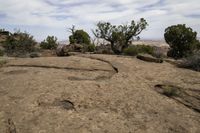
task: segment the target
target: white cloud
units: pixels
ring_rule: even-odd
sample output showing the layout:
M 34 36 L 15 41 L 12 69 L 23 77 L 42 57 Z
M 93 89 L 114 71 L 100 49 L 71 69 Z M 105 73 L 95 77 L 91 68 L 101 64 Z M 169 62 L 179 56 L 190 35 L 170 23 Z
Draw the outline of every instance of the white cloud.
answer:
M 200 5 L 198 0 L 178 0 L 174 1 L 170 0 L 111 0 L 69 0 L 33 0 L 29 1 L 25 0 L 0 0 L 0 24 L 5 27 L 9 28 L 20 28 L 26 30 L 35 35 L 38 40 L 40 40 L 49 34 L 53 34 L 57 36 L 61 40 L 67 38 L 66 28 L 74 24 L 79 28 L 83 28 L 90 33 L 91 28 L 94 28 L 97 21 L 109 21 L 116 24 L 128 22 L 133 19 L 137 20 L 141 17 L 146 18 L 149 23 L 149 27 L 142 35 L 142 37 L 147 38 L 162 38 L 163 36 L 164 29 L 168 26 L 179 23 L 185 23 L 193 28 L 200 34 Z

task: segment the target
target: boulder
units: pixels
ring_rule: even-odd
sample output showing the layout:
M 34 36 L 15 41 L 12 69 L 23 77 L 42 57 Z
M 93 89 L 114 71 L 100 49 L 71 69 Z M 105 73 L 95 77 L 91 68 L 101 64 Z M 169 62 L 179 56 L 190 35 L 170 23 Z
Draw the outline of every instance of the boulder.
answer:
M 83 50 L 83 45 L 79 44 L 68 44 L 70 45 L 65 45 L 61 47 L 58 47 L 56 51 L 57 56 L 69 56 L 69 52 L 82 52 Z
M 67 48 L 64 46 L 62 47 L 60 47 L 56 49 L 56 55 L 59 56 L 69 56 L 68 52 L 69 52 Z
M 149 62 L 159 63 L 163 63 L 163 59 L 159 58 L 156 58 L 150 55 L 146 54 L 139 54 L 138 56 L 137 54 L 137 59 L 138 59 Z

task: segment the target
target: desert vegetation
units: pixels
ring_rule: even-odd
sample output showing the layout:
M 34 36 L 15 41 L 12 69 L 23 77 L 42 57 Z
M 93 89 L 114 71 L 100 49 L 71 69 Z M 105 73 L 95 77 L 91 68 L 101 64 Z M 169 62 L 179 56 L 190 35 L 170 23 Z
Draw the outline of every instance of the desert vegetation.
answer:
M 198 39 L 197 41 L 197 32 L 193 31 L 193 29 L 189 27 L 185 27 L 187 26 L 184 24 L 177 24 L 179 25 L 174 25 L 167 28 L 166 28 L 164 36 L 166 41 L 169 44 L 170 48 L 170 49 L 167 54 L 170 57 L 177 59 L 183 58 L 183 61 L 180 66 L 198 71 L 199 71 L 199 59 L 200 43 Z
M 139 54 L 139 53 L 148 54 L 152 55 L 154 50 L 154 48 L 150 46 L 146 45 L 133 45 L 131 46 L 127 47 L 129 48 L 124 49 L 123 53 L 126 55 L 135 56 Z
M 131 41 L 135 39 L 139 39 L 139 35 L 148 25 L 147 21 L 143 18 L 141 18 L 139 22 L 136 23 L 133 19 L 131 22 L 131 24 L 118 25 L 118 26 L 112 24 L 108 22 L 100 22 L 97 24 L 97 28 L 94 30 L 93 31 L 94 35 L 98 38 L 100 38 L 104 39 L 109 42 L 110 42 L 111 46 L 112 49 L 115 54 L 121 54 L 125 48 L 127 48 L 130 44 Z
M 69 36 L 70 45 L 71 44 L 88 44 L 89 45 L 91 43 L 89 34 L 83 30 L 82 29 L 80 30 L 76 30 L 74 25 L 73 27 L 72 25 L 72 28 L 69 28 L 70 31 L 72 35 Z
M 81 29 L 80 30 L 76 30 L 74 24 L 71 29 L 70 27 L 69 30 L 70 31 L 72 35 L 69 36 L 69 37 L 70 44 L 80 44 L 82 47 L 82 52 L 94 52 L 95 50 L 95 45 L 91 43 L 91 38 L 88 33 Z
M 189 56 L 183 59 L 183 62 L 178 66 L 185 68 L 194 69 L 192 70 L 200 71 L 200 51 L 199 51 L 197 52 L 196 52 Z
M 57 38 L 54 36 L 48 36 L 45 40 L 40 43 L 40 47 L 43 49 L 56 49 L 58 46 Z
M 98 39 L 102 39 L 106 41 L 106 44 L 102 44 L 97 47 L 95 43 L 87 32 L 82 29 L 76 29 L 74 25 L 70 28 L 67 29 L 71 34 L 68 39 L 70 44 L 59 47 L 56 36 L 47 36 L 47 38 L 38 45 L 41 47 L 38 47 L 37 43 L 34 39 L 33 36 L 25 32 L 18 31 L 14 33 L 10 33 L 1 28 L 2 37 L 1 42 L 0 56 L 6 55 L 11 56 L 18 56 L 22 57 L 27 54 L 31 57 L 38 57 L 41 55 L 37 52 L 41 52 L 44 50 L 56 50 L 56 54 L 59 56 L 70 56 L 69 52 L 80 52 L 84 53 L 87 52 L 91 52 L 101 54 L 119 54 L 123 55 L 136 56 L 140 54 L 148 54 L 155 58 L 164 58 L 168 57 L 180 60 L 183 60 L 181 66 L 187 68 L 199 71 L 199 60 L 200 43 L 197 37 L 197 33 L 192 28 L 188 27 L 184 24 L 179 24 L 170 26 L 166 28 L 164 36 L 165 40 L 169 47 L 167 54 L 163 53 L 159 48 L 155 46 L 144 45 L 132 45 L 132 41 L 140 39 L 139 35 L 146 29 L 148 25 L 147 21 L 143 17 L 137 22 L 132 20 L 130 24 L 114 25 L 108 22 L 97 22 L 96 29 L 92 30 L 94 36 Z M 49 53 L 55 53 L 54 51 Z
M 7 63 L 7 60 L 1 59 L 0 60 L 0 67 L 1 67 Z
M 4 51 L 0 49 L 0 56 L 3 56 L 4 55 Z
M 189 27 L 185 27 L 187 26 L 184 24 L 177 24 L 179 25 L 174 25 L 169 27 L 165 29 L 165 33 L 164 36 L 166 41 L 169 45 L 171 49 L 169 50 L 168 55 L 170 57 L 176 58 L 181 58 L 186 57 L 192 54 L 195 50 L 199 50 L 200 46 L 200 43 L 198 39 L 197 41 L 197 32 L 193 31 L 193 29 Z
M 5 41 L 2 42 L 2 45 L 6 54 L 9 56 L 22 56 L 28 53 L 35 51 L 35 45 L 38 43 L 32 38 L 34 37 L 29 34 L 25 32 L 22 32 L 18 31 L 13 34 L 9 35 L 8 36 Z

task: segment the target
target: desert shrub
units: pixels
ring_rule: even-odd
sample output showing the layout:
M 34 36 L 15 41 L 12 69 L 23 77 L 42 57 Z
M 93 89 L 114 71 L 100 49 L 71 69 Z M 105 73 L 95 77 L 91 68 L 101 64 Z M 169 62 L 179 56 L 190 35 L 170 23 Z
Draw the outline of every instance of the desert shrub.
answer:
M 144 45 L 137 45 L 138 49 L 139 49 L 139 53 L 143 53 L 152 54 L 154 49 L 153 48 L 152 46 Z
M 3 56 L 4 55 L 4 51 L 0 49 L 0 56 Z
M 135 56 L 139 53 L 138 49 L 134 46 L 131 46 L 125 49 L 123 50 L 125 51 L 123 51 L 125 55 L 134 56 Z
M 33 52 L 35 49 L 36 42 L 30 34 L 21 32 L 16 32 L 18 33 L 14 33 L 14 34 L 9 36 L 3 44 L 4 49 L 5 47 L 5 51 L 8 55 L 12 55 L 16 56 L 20 54 L 21 55 L 25 55 L 27 53 Z
M 89 34 L 83 30 L 75 30 L 75 29 L 74 25 L 70 30 L 72 34 L 73 35 L 69 36 L 70 45 L 71 44 L 76 44 L 74 43 L 81 44 L 90 44 L 91 43 Z
M 1 67 L 8 62 L 5 60 L 0 60 L 0 67 Z
M 168 53 L 168 56 L 175 58 L 180 58 L 185 57 L 191 54 L 194 50 L 199 48 L 200 47 L 200 43 L 199 42 L 196 38 L 197 38 L 197 32 L 193 31 L 192 28 L 188 27 L 187 28 L 185 24 L 177 24 L 179 25 L 174 25 L 169 27 L 165 29 L 165 32 L 164 36 L 166 41 L 169 45 L 171 49 Z
M 95 46 L 94 44 L 81 44 L 82 48 L 81 46 L 80 52 L 94 52 L 96 47 Z M 74 45 L 76 44 L 71 44 Z
M 123 50 L 125 51 L 123 51 L 125 55 L 135 56 L 136 55 L 140 53 L 149 54 L 153 54 L 153 49 L 154 51 L 153 47 L 146 45 L 134 45 L 130 46 L 127 48 Z
M 53 36 L 48 36 L 45 40 L 40 43 L 40 47 L 43 49 L 56 49 L 58 45 L 57 40 L 57 38 Z
M 139 35 L 145 28 L 146 30 L 147 25 L 148 25 L 145 19 L 143 18 L 141 18 L 139 22 L 136 23 L 133 19 L 130 24 L 118 25 L 118 26 L 110 24 L 109 22 L 99 22 L 97 25 L 97 27 L 94 31 L 93 29 L 93 34 L 98 38 L 104 39 L 105 40 L 109 42 L 110 42 L 111 46 L 112 49 L 115 54 L 121 54 L 124 50 L 124 49 L 128 48 L 132 40 L 133 41 L 135 39 L 139 39 Z
M 198 71 L 200 71 L 200 51 L 196 52 L 192 55 L 184 59 L 183 61 L 180 65 L 180 67 L 182 67 L 195 70 Z
M 179 92 L 178 88 L 177 88 L 174 86 L 164 86 L 163 89 L 163 94 L 169 97 L 176 96 L 180 95 L 179 94 Z
M 90 44 L 88 45 L 87 46 L 87 52 L 94 52 L 95 50 L 95 45 L 94 44 Z

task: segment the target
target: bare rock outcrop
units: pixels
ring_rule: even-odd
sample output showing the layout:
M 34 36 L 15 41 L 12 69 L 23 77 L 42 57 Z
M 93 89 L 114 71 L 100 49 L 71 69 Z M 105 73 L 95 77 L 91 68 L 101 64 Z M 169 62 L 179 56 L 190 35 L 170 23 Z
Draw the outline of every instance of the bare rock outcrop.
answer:
M 69 52 L 82 52 L 83 46 L 80 44 L 68 44 L 70 45 L 65 45 L 61 47 L 57 48 L 56 52 L 57 56 L 69 56 Z
M 152 57 L 151 55 L 143 54 L 139 54 L 138 56 L 137 54 L 137 59 L 138 59 L 149 62 L 159 63 L 163 63 L 163 59 L 159 58 Z

